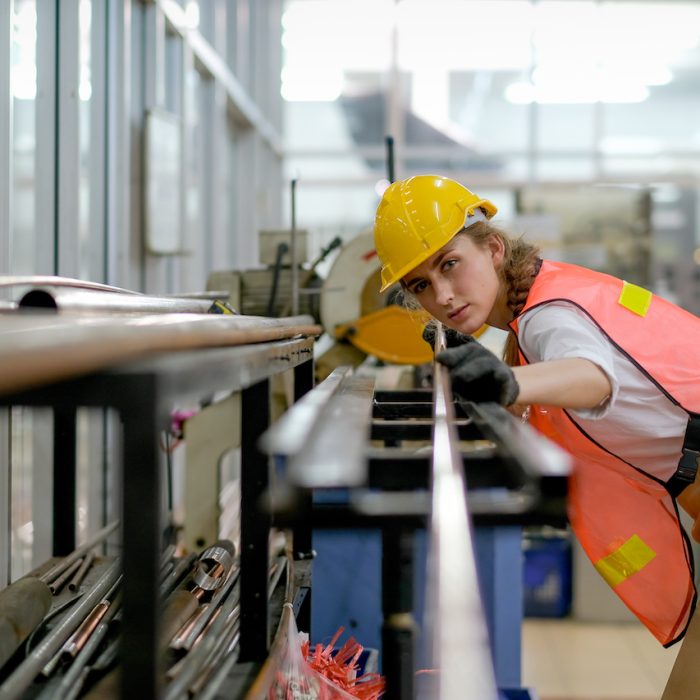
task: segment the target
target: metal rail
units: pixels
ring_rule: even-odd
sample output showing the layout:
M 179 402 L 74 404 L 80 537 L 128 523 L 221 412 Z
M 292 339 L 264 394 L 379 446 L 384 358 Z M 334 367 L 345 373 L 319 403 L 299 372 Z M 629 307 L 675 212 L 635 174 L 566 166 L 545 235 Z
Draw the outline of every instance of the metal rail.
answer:
M 365 445 L 369 436 L 374 382 L 372 377 L 350 376 L 348 366 L 336 369 L 315 389 L 300 400 L 262 437 L 261 446 L 268 454 L 285 456 L 287 463 L 287 479 L 294 486 L 309 488 L 355 487 L 365 484 L 367 479 L 367 465 L 365 457 Z
M 428 601 L 427 613 L 431 639 L 432 667 L 438 671 L 433 677 L 435 687 L 421 697 L 443 700 L 497 700 L 498 695 L 489 644 L 488 634 L 480 597 L 462 463 L 457 447 L 452 400 L 448 370 L 436 362 L 434 368 L 434 416 L 432 467 L 432 510 L 430 523 Z M 443 334 L 440 328 L 436 336 L 436 348 L 445 347 Z

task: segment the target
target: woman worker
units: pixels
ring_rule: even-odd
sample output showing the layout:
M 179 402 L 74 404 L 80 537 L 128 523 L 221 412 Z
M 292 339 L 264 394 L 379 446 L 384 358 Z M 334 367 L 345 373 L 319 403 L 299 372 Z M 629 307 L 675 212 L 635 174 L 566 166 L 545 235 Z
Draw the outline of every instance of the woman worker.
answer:
M 396 283 L 446 328 L 468 337 L 484 324 L 509 331 L 503 362 L 470 336 L 439 354 L 437 359 L 449 368 L 454 392 L 469 401 L 496 401 L 505 406 L 527 407 L 530 423 L 572 453 L 575 465 L 569 487 L 569 518 L 578 539 L 599 573 L 665 647 L 682 638 L 695 604 L 692 556 L 688 539 L 680 523 L 676 500 L 695 518 L 700 512 L 700 485 L 694 485 L 700 441 L 700 319 L 640 287 L 586 268 L 540 259 L 537 248 L 520 239 L 513 240 L 491 223 L 497 207 L 447 177 L 424 175 L 393 183 L 385 192 L 376 212 L 375 246 L 382 265 L 382 291 Z M 700 539 L 700 518 L 692 534 Z

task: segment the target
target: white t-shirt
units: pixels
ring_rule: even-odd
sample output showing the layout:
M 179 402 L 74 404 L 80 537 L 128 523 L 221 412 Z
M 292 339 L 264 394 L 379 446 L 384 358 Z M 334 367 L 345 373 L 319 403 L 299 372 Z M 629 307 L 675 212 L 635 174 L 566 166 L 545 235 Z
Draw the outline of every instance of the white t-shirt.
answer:
M 588 435 L 611 452 L 637 467 L 665 481 L 675 473 L 680 458 L 688 417 L 686 412 L 671 402 L 628 358 L 615 348 L 586 314 L 572 303 L 557 301 L 543 304 L 524 313 L 519 319 L 519 342 L 526 357 L 530 363 L 563 358 L 578 358 L 589 359 L 601 368 L 609 378 L 612 388 L 611 397 L 602 406 L 591 410 L 568 410 L 570 414 Z

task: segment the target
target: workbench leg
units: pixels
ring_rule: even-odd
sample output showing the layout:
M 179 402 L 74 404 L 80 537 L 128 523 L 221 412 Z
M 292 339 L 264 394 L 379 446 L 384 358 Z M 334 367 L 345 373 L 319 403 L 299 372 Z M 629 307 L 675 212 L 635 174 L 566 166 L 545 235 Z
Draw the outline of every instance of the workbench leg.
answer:
M 158 639 L 161 604 L 158 593 L 159 570 L 163 533 L 163 520 L 160 506 L 154 509 L 154 503 L 160 504 L 163 485 L 157 442 L 159 428 L 157 418 L 156 387 L 147 384 L 139 386 L 138 392 L 131 394 L 133 400 L 121 412 L 123 423 L 123 488 L 122 525 L 123 563 L 123 624 L 122 639 L 130 642 L 122 645 L 121 698 L 160 698 L 161 670 L 159 666 Z
M 259 451 L 257 444 L 259 437 L 268 428 L 270 420 L 270 401 L 269 380 L 264 380 L 242 391 L 241 470 L 241 517 L 240 630 L 240 662 L 261 662 L 266 659 L 269 649 L 269 613 L 267 592 L 268 582 L 268 549 L 269 533 L 272 522 L 270 514 L 261 509 L 261 499 L 269 485 L 269 461 L 267 456 Z
M 382 639 L 382 670 L 387 682 L 385 700 L 410 700 L 414 697 L 415 649 L 416 627 L 413 615 L 414 543 L 414 530 L 390 529 L 382 532 L 382 604 L 383 614 Z
M 77 411 L 75 407 L 53 409 L 53 541 L 52 550 L 54 556 L 65 556 L 76 548 L 76 421 Z
M 313 505 L 313 494 L 311 490 L 300 490 L 300 511 L 301 515 L 298 520 L 293 532 L 293 542 L 294 558 L 298 560 L 306 560 L 314 557 L 312 542 L 311 512 Z M 299 400 L 314 387 L 314 363 L 313 359 L 294 367 L 294 398 L 295 402 Z M 296 617 L 298 628 L 303 631 L 310 632 L 311 628 L 311 598 L 310 591 L 306 591 L 303 600 Z

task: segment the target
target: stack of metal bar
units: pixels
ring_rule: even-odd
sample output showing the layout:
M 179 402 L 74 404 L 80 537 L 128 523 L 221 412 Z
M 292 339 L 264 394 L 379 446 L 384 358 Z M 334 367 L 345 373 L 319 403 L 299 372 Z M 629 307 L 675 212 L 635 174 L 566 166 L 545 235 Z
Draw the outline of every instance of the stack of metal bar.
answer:
M 28 698 L 50 699 L 99 698 L 118 697 L 121 602 L 121 564 L 119 560 L 105 560 L 93 551 L 119 526 L 116 521 L 70 554 L 35 576 L 27 576 L 0 593 L 0 699 L 5 700 Z M 163 604 L 159 654 L 163 658 L 163 698 L 212 698 L 226 673 L 237 660 L 240 616 L 239 563 L 234 546 L 229 540 L 219 540 L 198 555 L 176 556 L 175 546 L 169 546 L 162 554 L 160 593 Z M 286 571 L 287 560 L 277 546 L 271 559 L 268 596 L 272 596 Z

